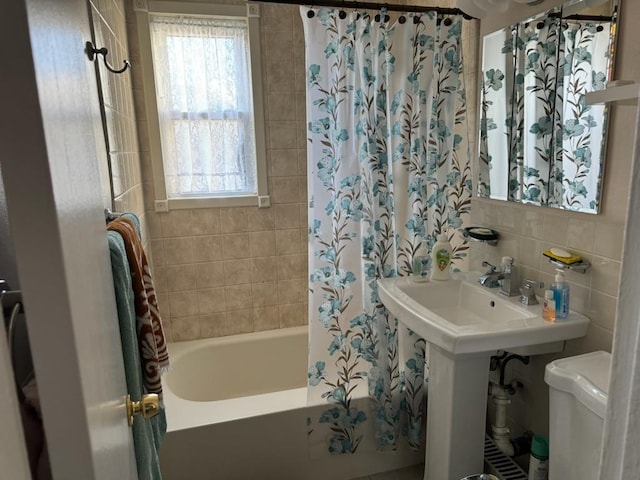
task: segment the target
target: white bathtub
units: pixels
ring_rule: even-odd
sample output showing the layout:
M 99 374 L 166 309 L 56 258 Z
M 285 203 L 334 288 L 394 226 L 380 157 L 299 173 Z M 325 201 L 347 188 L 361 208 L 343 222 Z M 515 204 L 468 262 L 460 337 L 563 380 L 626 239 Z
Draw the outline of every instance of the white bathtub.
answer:
M 286 329 L 238 335 L 220 338 L 169 344 L 172 369 L 163 379 L 164 397 L 167 415 L 168 431 L 160 451 L 163 480 L 327 480 L 346 480 L 423 462 L 422 452 L 364 453 L 310 459 L 307 438 L 307 419 L 310 414 L 306 393 L 307 351 L 307 327 L 296 327 Z

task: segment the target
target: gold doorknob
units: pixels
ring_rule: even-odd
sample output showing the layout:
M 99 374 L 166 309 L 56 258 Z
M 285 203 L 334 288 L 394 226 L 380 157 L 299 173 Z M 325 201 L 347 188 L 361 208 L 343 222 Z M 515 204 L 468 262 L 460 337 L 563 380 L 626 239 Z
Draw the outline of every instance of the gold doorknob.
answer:
M 157 394 L 144 394 L 140 401 L 132 401 L 129 394 L 126 398 L 127 418 L 129 427 L 133 425 L 134 417 L 136 415 L 142 415 L 143 418 L 151 418 L 159 413 L 160 407 L 159 398 Z

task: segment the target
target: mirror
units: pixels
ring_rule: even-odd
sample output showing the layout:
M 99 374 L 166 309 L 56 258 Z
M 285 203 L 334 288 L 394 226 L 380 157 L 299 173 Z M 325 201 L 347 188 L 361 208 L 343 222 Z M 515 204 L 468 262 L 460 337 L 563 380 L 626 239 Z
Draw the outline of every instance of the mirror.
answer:
M 539 15 L 485 36 L 483 40 L 478 182 L 478 195 L 487 198 L 533 204 L 596 214 L 599 210 L 606 141 L 607 107 L 603 105 L 587 105 L 584 98 L 587 92 L 603 89 L 611 78 L 619 0 L 573 0 Z

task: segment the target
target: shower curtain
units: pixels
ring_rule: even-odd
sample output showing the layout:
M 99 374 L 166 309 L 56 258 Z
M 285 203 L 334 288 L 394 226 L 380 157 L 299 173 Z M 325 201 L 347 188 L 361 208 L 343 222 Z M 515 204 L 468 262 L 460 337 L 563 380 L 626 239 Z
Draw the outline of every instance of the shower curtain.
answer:
M 453 246 L 453 268 L 466 270 L 468 246 L 461 233 L 470 213 L 471 183 L 461 51 L 462 17 L 407 13 L 392 18 L 388 11 L 373 12 L 301 7 L 306 43 L 308 147 L 310 318 L 310 365 L 308 377 L 308 402 L 316 407 L 308 422 L 311 453 L 352 453 L 362 450 L 398 450 L 405 435 L 410 448 L 419 449 L 425 397 L 425 341 L 404 327 L 382 306 L 377 291 L 377 278 L 409 275 L 414 254 L 423 243 L 429 251 L 439 233 L 445 231 Z

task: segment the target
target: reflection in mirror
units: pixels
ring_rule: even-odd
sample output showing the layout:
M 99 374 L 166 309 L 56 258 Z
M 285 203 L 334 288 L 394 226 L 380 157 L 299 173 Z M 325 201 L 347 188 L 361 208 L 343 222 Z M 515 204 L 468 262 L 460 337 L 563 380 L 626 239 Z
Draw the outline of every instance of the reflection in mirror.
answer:
M 507 192 L 510 163 L 508 159 L 512 158 L 511 148 L 512 142 L 510 123 L 513 106 L 513 97 L 515 76 L 514 69 L 514 52 L 517 29 L 509 27 L 485 36 L 483 43 L 482 64 L 483 78 L 481 84 L 480 144 L 478 178 L 478 194 L 485 197 L 503 200 L 508 200 Z
M 554 124 L 554 120 L 559 120 L 556 109 L 556 86 L 560 77 L 558 49 L 560 30 L 560 15 L 556 15 L 556 10 L 540 18 L 533 19 L 517 26 L 518 35 L 516 40 L 515 71 L 516 75 L 513 114 L 513 123 L 515 130 L 513 136 L 515 157 L 510 163 L 509 199 L 543 205 L 548 204 L 548 194 L 554 154 L 553 140 L 559 126 Z
M 485 36 L 483 43 L 478 195 L 490 198 L 543 205 L 591 213 L 598 212 L 605 148 L 607 115 L 605 106 L 590 106 L 585 103 L 586 92 L 603 89 L 611 75 L 617 2 L 613 0 L 589 1 L 589 7 L 583 7 L 588 2 L 568 2 L 539 16 Z
M 561 110 L 562 125 L 557 137 L 557 152 L 549 192 L 551 205 L 558 206 L 572 210 L 598 212 L 604 162 L 607 118 L 605 105 L 586 105 L 585 100 L 586 92 L 604 89 L 609 76 L 612 61 L 610 53 L 611 19 L 603 21 L 590 18 L 580 18 L 578 14 L 575 18 L 564 18 L 562 27 L 563 41 L 560 46 L 561 72 L 557 88 L 558 96 L 557 104 Z

